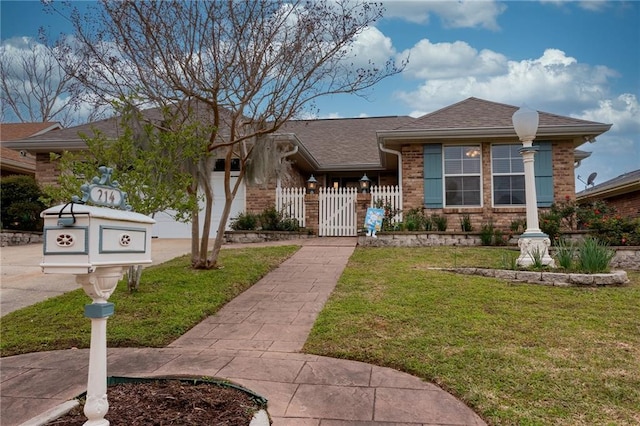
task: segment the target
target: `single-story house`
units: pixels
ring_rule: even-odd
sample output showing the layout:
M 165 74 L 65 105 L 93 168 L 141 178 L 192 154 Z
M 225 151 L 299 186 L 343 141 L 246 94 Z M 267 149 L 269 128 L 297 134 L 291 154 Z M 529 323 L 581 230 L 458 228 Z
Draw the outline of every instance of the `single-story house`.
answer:
M 519 141 L 513 128 L 511 117 L 518 107 L 472 97 L 418 118 L 399 116 L 337 119 L 295 120 L 286 123 L 273 137 L 291 145 L 287 155 L 292 164 L 293 177 L 286 185 L 303 187 L 312 175 L 326 192 L 348 190 L 356 193 L 360 180 L 366 175 L 373 187 L 392 188 L 399 196 L 401 210 L 421 209 L 427 214 L 447 215 L 450 224 L 457 224 L 462 215 L 468 215 L 476 229 L 491 220 L 495 226 L 508 229 L 512 220 L 525 218 L 524 173 Z M 538 147 L 535 162 L 538 207 L 549 207 L 553 202 L 575 194 L 574 167 L 585 155 L 584 151 L 576 152 L 576 148 L 606 132 L 612 125 L 539 112 L 539 127 L 534 145 Z M 117 135 L 117 119 L 109 119 L 13 142 L 12 147 L 36 153 L 36 179 L 44 183 L 54 183 L 57 173 L 48 153 L 83 149 L 84 143 L 78 135 L 97 128 L 107 135 Z M 245 185 L 236 198 L 231 216 L 243 211 L 260 211 L 269 206 L 279 204 L 279 187 L 286 186 L 281 182 L 270 182 L 263 185 Z M 160 237 L 190 237 L 190 226 L 174 223 L 168 217 L 166 222 L 160 219 L 155 232 Z M 317 231 L 322 217 L 317 211 L 318 198 L 324 196 L 320 193 L 303 195 L 311 221 L 307 220 L 306 227 Z M 338 235 L 355 235 L 356 229 L 362 227 L 363 217 L 358 217 L 345 234 L 343 229 Z M 220 175 L 214 168 L 214 190 L 220 183 Z M 355 198 L 346 207 L 355 211 L 358 202 Z M 220 210 L 222 203 L 213 201 Z M 319 235 L 335 235 L 322 231 Z
M 633 218 L 640 218 L 640 169 L 629 172 L 599 184 L 588 187 L 576 194 L 576 201 L 579 203 L 588 203 L 596 201 L 604 201 L 609 205 L 615 207 L 620 215 Z
M 35 157 L 24 150 L 17 150 L 5 147 L 5 142 L 19 140 L 32 136 L 43 134 L 49 131 L 62 128 L 59 122 L 36 122 L 32 123 L 0 123 L 0 164 L 1 176 L 16 175 L 14 174 L 34 176 L 36 163 Z

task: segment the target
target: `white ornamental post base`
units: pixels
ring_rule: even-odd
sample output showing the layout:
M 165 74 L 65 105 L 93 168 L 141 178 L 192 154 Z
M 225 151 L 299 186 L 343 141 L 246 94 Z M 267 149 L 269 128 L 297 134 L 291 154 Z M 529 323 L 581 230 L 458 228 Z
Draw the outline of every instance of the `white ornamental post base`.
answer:
M 517 260 L 518 267 L 527 267 L 535 264 L 538 258 L 543 266 L 555 267 L 555 263 L 549 253 L 549 249 L 551 242 L 547 235 L 543 233 L 529 235 L 525 234 L 521 235 L 518 241 L 521 253 Z
M 87 275 L 76 275 L 76 281 L 82 285 L 87 295 L 92 298 L 93 303 L 85 305 L 85 316 L 91 319 L 92 323 L 87 391 L 87 396 L 84 408 L 84 413 L 88 420 L 84 424 L 84 426 L 109 426 L 109 421 L 104 419 L 109 407 L 107 396 L 107 346 L 106 341 L 107 319 L 114 313 L 114 304 L 106 302 L 115 289 L 124 272 L 124 267 L 105 267 L 96 269 L 96 271 Z

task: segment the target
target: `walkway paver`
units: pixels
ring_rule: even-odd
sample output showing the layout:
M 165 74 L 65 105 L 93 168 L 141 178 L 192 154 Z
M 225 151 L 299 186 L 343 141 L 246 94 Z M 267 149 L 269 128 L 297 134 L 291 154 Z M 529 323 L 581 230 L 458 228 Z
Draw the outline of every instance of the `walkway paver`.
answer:
M 108 375 L 146 377 L 161 376 L 207 376 L 227 379 L 253 390 L 268 399 L 268 411 L 275 426 L 321 426 L 410 425 L 485 425 L 483 421 L 463 403 L 434 385 L 404 373 L 363 363 L 304 354 L 300 351 L 319 312 L 333 290 L 356 244 L 353 238 L 320 238 L 305 241 L 297 253 L 223 308 L 215 315 L 206 319 L 164 349 L 136 348 L 108 349 Z M 88 362 L 88 350 L 65 350 L 2 358 L 0 366 L 2 408 L 0 422 L 4 426 L 17 425 L 85 391 Z

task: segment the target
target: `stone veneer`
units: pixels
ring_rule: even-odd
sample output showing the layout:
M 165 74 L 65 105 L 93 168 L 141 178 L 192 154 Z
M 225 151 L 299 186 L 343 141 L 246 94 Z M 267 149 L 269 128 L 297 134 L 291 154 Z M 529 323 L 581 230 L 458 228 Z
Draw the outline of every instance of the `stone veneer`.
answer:
M 43 243 L 43 238 L 42 233 L 32 232 L 18 231 L 14 231 L 2 230 L 1 236 L 1 240 L 0 244 L 2 247 L 9 246 L 25 245 L 30 244 L 39 243 Z

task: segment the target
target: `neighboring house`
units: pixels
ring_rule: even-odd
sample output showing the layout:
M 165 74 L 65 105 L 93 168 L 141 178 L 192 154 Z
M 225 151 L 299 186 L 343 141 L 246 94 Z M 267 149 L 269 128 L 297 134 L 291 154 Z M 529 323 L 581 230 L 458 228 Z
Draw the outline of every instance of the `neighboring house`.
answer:
M 5 147 L 5 142 L 23 139 L 31 136 L 43 134 L 49 131 L 62 128 L 59 122 L 39 122 L 37 123 L 4 123 L 0 124 L 0 162 L 1 176 L 16 175 L 14 174 L 34 176 L 36 163 L 35 157 L 24 150 L 16 150 Z
M 604 201 L 609 205 L 615 207 L 620 215 L 628 217 L 636 218 L 640 217 L 640 169 L 621 175 L 605 182 L 595 185 L 577 193 L 576 200 L 579 203 L 588 203 L 596 201 Z
M 310 120 L 295 120 L 287 123 L 272 137 L 287 146 L 285 155 L 292 164 L 292 179 L 287 182 L 270 182 L 260 185 L 244 185 L 235 201 L 231 217 L 242 211 L 258 212 L 276 203 L 276 187 L 302 187 L 313 174 L 321 188 L 356 188 L 365 173 L 373 186 L 392 186 L 399 194 L 402 210 L 421 209 L 428 215 L 435 213 L 449 217 L 449 229 L 457 229 L 460 217 L 468 214 L 475 228 L 491 221 L 497 226 L 508 229 L 511 221 L 525 217 L 524 173 L 519 149 L 521 145 L 512 126 L 511 117 L 518 107 L 471 98 L 415 119 L 407 116 Z M 548 207 L 552 202 L 575 194 L 574 165 L 589 154 L 582 151 L 575 153 L 576 148 L 608 130 L 612 125 L 587 121 L 540 112 L 540 124 L 535 143 L 539 148 L 535 161 L 538 207 Z M 92 134 L 92 128 L 100 129 L 106 136 L 117 136 L 118 126 L 115 118 L 30 138 L 14 143 L 13 147 L 36 153 L 36 177 L 40 182 L 53 183 L 58 172 L 50 161 L 49 152 L 85 149 L 80 133 Z M 156 234 L 165 237 L 190 237 L 189 225 L 176 224 L 160 214 Z M 318 213 L 319 194 L 306 195 L 307 219 L 306 227 L 317 231 L 322 215 Z M 357 203 L 360 214 L 367 199 L 361 194 L 345 205 L 354 211 Z M 365 219 L 359 216 L 346 232 L 342 230 L 337 235 L 354 235 Z M 214 194 L 219 194 L 220 174 L 214 170 Z M 223 202 L 218 199 L 214 207 L 221 210 Z M 319 235 L 334 235 L 323 231 Z

